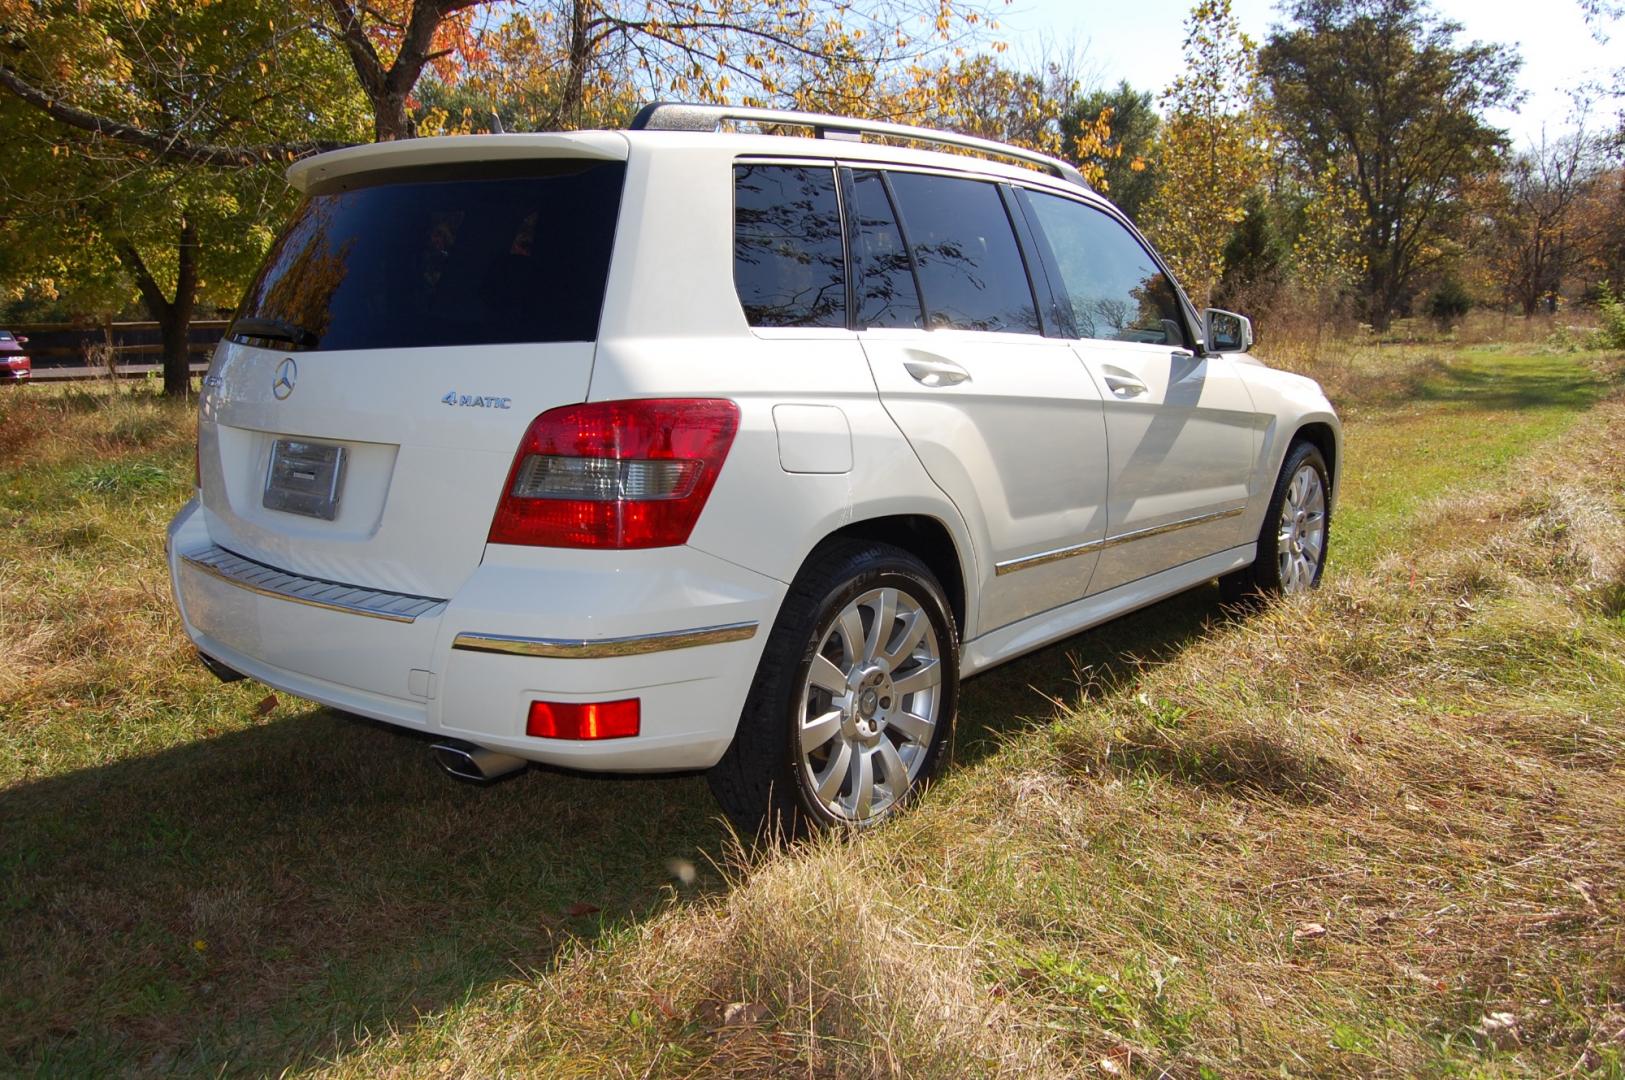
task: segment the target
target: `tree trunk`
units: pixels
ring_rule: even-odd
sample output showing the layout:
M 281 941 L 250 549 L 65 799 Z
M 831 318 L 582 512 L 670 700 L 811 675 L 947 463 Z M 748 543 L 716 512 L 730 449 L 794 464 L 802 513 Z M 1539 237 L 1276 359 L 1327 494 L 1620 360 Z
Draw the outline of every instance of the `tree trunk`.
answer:
M 165 396 L 185 397 L 190 391 L 189 333 L 196 300 L 198 241 L 196 226 L 187 215 L 183 215 L 178 240 L 178 264 L 175 297 L 166 297 L 132 242 L 125 238 L 116 239 L 114 246 L 119 259 L 134 279 L 149 314 L 159 324 L 163 354 L 163 381 Z
M 414 136 L 413 124 L 408 114 L 406 95 L 386 91 L 373 98 L 375 117 L 375 141 L 382 142 L 410 138 Z
M 163 382 L 165 395 L 175 397 L 186 396 L 190 387 L 190 362 L 188 346 L 190 322 L 190 314 L 182 315 L 177 308 L 171 307 L 162 317 L 158 318 L 163 349 Z
M 170 303 L 167 319 L 160 319 L 164 351 L 164 393 L 169 396 L 184 396 L 189 393 L 191 375 L 190 368 L 189 333 L 195 307 L 198 251 L 197 227 L 183 214 L 178 246 L 178 271 L 175 297 Z
M 568 52 L 568 66 L 564 88 L 551 125 L 555 129 L 563 130 L 579 128 L 585 97 L 584 82 L 590 54 L 589 32 L 592 0 L 573 0 L 571 11 L 571 31 Z

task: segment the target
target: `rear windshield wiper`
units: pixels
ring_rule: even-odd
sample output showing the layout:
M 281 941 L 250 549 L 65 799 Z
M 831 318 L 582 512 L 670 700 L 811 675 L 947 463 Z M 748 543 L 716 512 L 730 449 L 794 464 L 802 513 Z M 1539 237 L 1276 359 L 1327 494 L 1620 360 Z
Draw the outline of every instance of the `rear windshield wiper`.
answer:
M 245 317 L 238 319 L 233 323 L 230 334 L 233 339 L 250 338 L 288 342 L 296 346 L 314 346 L 317 342 L 317 337 L 313 332 L 292 322 L 273 318 Z

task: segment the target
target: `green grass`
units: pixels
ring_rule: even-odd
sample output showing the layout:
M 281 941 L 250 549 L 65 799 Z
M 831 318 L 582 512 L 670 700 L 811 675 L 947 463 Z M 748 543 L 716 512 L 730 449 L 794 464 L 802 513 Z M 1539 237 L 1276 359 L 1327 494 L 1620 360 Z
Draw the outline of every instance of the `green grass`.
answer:
M 1602 816 L 1563 871 L 1589 876 L 1599 908 L 1613 919 L 1618 820 L 1575 809 L 1573 785 L 1620 768 L 1605 715 L 1622 700 L 1617 614 L 1570 615 L 1568 593 L 1529 593 L 1511 571 L 1563 588 L 1568 564 L 1530 569 L 1505 552 L 1445 567 L 1431 535 L 1478 552 L 1484 526 L 1430 516 L 1440 497 L 1501 490 L 1532 457 L 1553 452 L 1605 390 L 1577 359 L 1479 349 L 1451 354 L 1402 396 L 1352 404 L 1333 586 L 1299 628 L 1290 609 L 1247 619 L 1219 612 L 1215 590 L 1197 590 L 966 683 L 955 768 L 911 819 L 863 840 L 737 865 L 701 778 L 600 779 L 539 770 L 485 790 L 451 784 L 430 768 L 423 739 L 203 674 L 178 632 L 161 559 L 162 526 L 192 484 L 187 411 L 133 394 L 32 395 L 0 404 L 0 515 L 13 539 L 0 566 L 0 632 L 13 650 L 0 698 L 0 1071 L 56 1074 L 317 1070 L 557 1074 L 737 1072 L 794 1062 L 797 1074 L 1075 1071 L 1123 1051 L 1130 1072 L 1167 1061 L 1179 1075 L 1325 1071 L 1525 1074 L 1618 1012 L 1625 969 L 1604 977 L 1575 956 L 1603 939 L 1505 922 L 1517 904 L 1583 906 L 1565 879 L 1531 883 L 1515 859 L 1487 863 L 1486 839 L 1523 854 L 1533 829 L 1559 836 L 1589 813 Z M 1548 1056 L 1499 1058 L 1473 1027 L 1524 967 L 1536 973 L 1545 1005 L 1517 1003 Z M 1455 946 L 1463 924 L 1431 910 L 1474 901 L 1513 936 L 1471 964 Z M 770 1001 L 771 1030 L 718 1039 L 711 999 Z M 890 1004 L 849 1011 L 829 983 L 849 975 Z M 1329 940 L 1292 941 L 1293 927 L 1315 920 L 1335 929 Z M 1470 722 L 1498 733 L 1493 754 L 1456 729 Z M 1523 757 L 1512 782 L 1496 778 L 1508 746 Z M 1607 1076 L 1606 1044 L 1574 1050 Z M 1443 993 L 1403 974 L 1406 964 L 1447 982 Z M 897 941 L 937 941 L 923 964 Z M 672 877 L 672 859 L 698 867 L 692 886 Z M 798 1043 L 800 1029 L 834 1032 L 834 1042 Z M 915 996 L 938 1011 L 924 1023 L 908 1011 Z M 1476 792 L 1450 770 L 1471 760 Z M 1321 678 L 1304 680 L 1298 660 L 1321 662 Z M 1378 978 L 1366 949 L 1401 974 Z M 1394 578 L 1390 551 L 1416 568 Z
M 1403 542 L 1397 532 L 1428 499 L 1460 485 L 1487 482 L 1533 448 L 1561 434 L 1601 396 L 1602 386 L 1594 373 L 1571 356 L 1511 353 L 1482 347 L 1455 353 L 1447 365 L 1422 382 L 1415 397 L 1348 423 L 1345 433 L 1347 461 L 1337 510 L 1335 571 L 1364 568 Z

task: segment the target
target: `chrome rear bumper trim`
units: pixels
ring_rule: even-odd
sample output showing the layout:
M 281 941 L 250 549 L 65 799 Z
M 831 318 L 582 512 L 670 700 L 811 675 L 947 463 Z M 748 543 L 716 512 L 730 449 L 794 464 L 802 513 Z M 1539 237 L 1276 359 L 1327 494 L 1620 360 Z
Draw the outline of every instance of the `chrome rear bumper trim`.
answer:
M 751 621 L 685 630 L 604 639 L 547 639 L 467 632 L 456 634 L 452 645 L 453 649 L 534 657 L 575 659 L 621 657 L 747 640 L 755 635 L 759 623 Z
M 182 562 L 207 575 L 255 594 L 318 608 L 402 623 L 411 623 L 421 616 L 439 614 L 447 604 L 445 600 L 388 592 L 293 574 L 237 555 L 216 545 L 200 551 L 180 554 Z

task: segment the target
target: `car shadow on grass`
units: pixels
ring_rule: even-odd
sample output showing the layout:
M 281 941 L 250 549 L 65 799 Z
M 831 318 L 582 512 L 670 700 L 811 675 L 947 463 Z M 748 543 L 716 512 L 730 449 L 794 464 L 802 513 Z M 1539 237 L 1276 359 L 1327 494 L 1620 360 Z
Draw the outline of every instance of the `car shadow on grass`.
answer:
M 701 777 L 590 777 L 537 768 L 487 788 L 455 783 L 431 766 L 425 737 L 285 699 L 268 721 L 150 755 L 0 790 L 0 1038 L 0 1071 L 60 1074 L 211 1072 L 274 1074 L 343 1056 L 372 1033 L 407 1027 L 505 980 L 548 969 L 571 944 L 643 919 L 667 905 L 721 890 L 730 840 Z M 1061 643 L 965 684 L 958 761 L 981 758 L 1057 708 L 1175 654 L 1221 614 L 1212 588 L 1190 593 Z M 678 881 L 684 865 L 696 871 L 691 884 Z
M 965 682 L 962 689 L 954 760 L 970 763 L 994 753 L 1004 741 L 1049 718 L 1130 683 L 1147 668 L 1168 662 L 1217 624 L 1245 615 L 1221 607 L 1217 588 L 1210 586 L 1188 591 L 1045 648 Z
M 0 1013 L 0 1070 L 96 1074 L 131 1068 L 144 1072 L 279 1071 L 343 1053 L 368 1029 L 405 1025 L 464 999 L 481 984 L 547 967 L 566 943 L 648 915 L 675 896 L 721 886 L 706 861 L 725 850 L 725 833 L 699 777 L 603 780 L 535 770 L 485 789 L 452 782 L 431 765 L 425 739 L 289 700 L 287 717 L 148 756 L 0 791 Z M 687 860 L 699 870 L 694 886 L 678 884 L 670 860 Z

